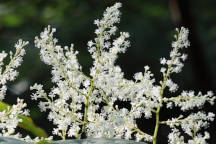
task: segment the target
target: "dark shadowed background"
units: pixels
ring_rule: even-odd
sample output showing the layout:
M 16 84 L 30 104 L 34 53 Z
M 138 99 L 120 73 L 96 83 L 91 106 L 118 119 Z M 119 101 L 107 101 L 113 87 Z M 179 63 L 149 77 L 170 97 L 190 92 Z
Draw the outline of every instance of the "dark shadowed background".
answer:
M 143 70 L 144 65 L 149 65 L 158 83 L 161 77 L 159 59 L 162 57 L 167 57 L 171 48 L 171 40 L 172 42 L 175 27 L 184 26 L 189 28 L 190 34 L 191 47 L 185 51 L 190 55 L 182 72 L 177 75 L 173 75 L 173 78 L 180 88 L 177 94 L 183 90 L 189 90 L 193 89 L 198 92 L 199 90 L 204 93 L 209 90 L 213 90 L 216 94 L 216 1 L 212 0 L 119 0 L 124 5 L 121 9 L 122 15 L 119 27 L 119 31 L 126 31 L 130 33 L 131 46 L 128 50 L 126 54 L 120 56 L 117 63 L 124 71 L 126 78 L 132 79 L 134 73 L 138 72 Z M 6 102 L 11 104 L 15 102 L 17 97 L 25 98 L 31 112 L 31 116 L 37 124 L 43 128 L 51 135 L 52 123 L 46 120 L 46 113 L 40 113 L 36 102 L 30 101 L 30 93 L 29 86 L 35 83 L 42 83 L 48 93 L 51 86 L 51 82 L 50 67 L 40 61 L 39 53 L 39 49 L 34 47 L 34 37 L 40 33 L 47 25 L 57 28 L 56 37 L 58 38 L 61 45 L 70 45 L 70 43 L 74 43 L 76 49 L 80 52 L 78 57 L 84 72 L 88 73 L 92 63 L 92 60 L 86 48 L 87 41 L 95 38 L 94 31 L 96 27 L 93 24 L 94 19 L 101 18 L 106 7 L 112 5 L 117 1 L 111 0 L 18 0 L 0 0 L 0 51 L 4 50 L 7 51 L 14 50 L 13 45 L 20 38 L 29 41 L 30 45 L 26 48 L 27 52 L 22 65 L 19 69 L 20 74 L 16 81 L 8 84 L 9 89 Z M 153 119 L 142 121 L 138 120 L 138 123 L 143 130 L 153 134 L 154 118 Z M 161 119 L 165 120 L 171 116 L 178 116 L 179 112 L 177 108 L 173 110 L 162 110 L 162 115 Z M 165 127 L 160 127 L 159 132 L 161 143 L 166 143 L 166 136 L 170 130 Z M 216 126 L 213 122 L 209 130 L 212 136 L 210 143 L 216 143 Z M 206 104 L 205 110 L 210 111 L 215 111 L 216 106 L 212 107 Z

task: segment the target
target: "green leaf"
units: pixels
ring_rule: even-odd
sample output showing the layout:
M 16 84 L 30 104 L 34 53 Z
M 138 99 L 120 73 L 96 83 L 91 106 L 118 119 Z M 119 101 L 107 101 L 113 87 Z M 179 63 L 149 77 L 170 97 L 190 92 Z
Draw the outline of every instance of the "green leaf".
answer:
M 22 122 L 19 123 L 18 126 L 28 131 L 29 131 L 36 136 L 41 137 L 46 137 L 44 138 L 48 137 L 48 136 L 44 130 L 37 126 L 35 124 L 31 118 L 26 116 L 19 116 L 20 119 L 22 119 Z M 0 101 L 0 111 L 3 111 L 8 109 L 9 106 L 11 109 L 11 106 L 5 103 Z

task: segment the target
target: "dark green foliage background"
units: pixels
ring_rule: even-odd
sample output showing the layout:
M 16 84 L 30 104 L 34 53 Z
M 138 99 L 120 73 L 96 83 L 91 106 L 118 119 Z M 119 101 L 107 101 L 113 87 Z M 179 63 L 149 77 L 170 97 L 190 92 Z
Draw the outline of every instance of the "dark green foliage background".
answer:
M 88 74 L 92 63 L 92 60 L 86 49 L 86 42 L 94 38 L 94 31 L 96 27 L 93 24 L 93 20 L 102 17 L 102 14 L 106 7 L 114 4 L 116 0 L 0 0 L 0 51 L 4 50 L 7 51 L 13 50 L 14 43 L 20 38 L 30 41 L 30 45 L 26 48 L 27 54 L 22 65 L 19 69 L 20 74 L 17 80 L 7 85 L 12 89 L 15 84 L 23 80 L 29 84 L 28 87 L 36 83 L 41 83 L 48 92 L 52 85 L 51 82 L 50 68 L 41 62 L 39 58 L 39 50 L 34 47 L 34 37 L 40 33 L 48 24 L 58 29 L 56 35 L 59 40 L 59 44 L 64 45 L 69 45 L 74 42 L 76 48 L 79 52 L 79 60 L 83 67 L 83 71 Z M 170 0 L 119 0 L 124 4 L 121 9 L 122 15 L 121 22 L 119 26 L 120 31 L 126 31 L 130 33 L 131 46 L 128 50 L 126 54 L 120 56 L 117 62 L 121 67 L 125 73 L 126 78 L 132 79 L 134 72 L 143 71 L 143 65 L 149 65 L 152 71 L 155 75 L 157 81 L 161 80 L 159 58 L 168 56 L 173 38 L 174 29 L 177 25 L 174 20 L 176 16 L 171 10 Z M 186 0 L 190 11 L 190 14 L 194 21 L 193 29 L 195 30 L 197 39 L 196 42 L 200 44 L 203 57 L 199 58 L 204 61 L 205 68 L 206 73 L 202 75 L 197 75 L 198 71 L 194 67 L 194 63 L 191 57 L 196 54 L 196 48 L 193 48 L 193 51 L 185 50 L 189 54 L 189 58 L 182 72 L 174 77 L 175 81 L 179 84 L 181 90 L 176 93 L 180 93 L 182 89 L 189 90 L 194 88 L 197 92 L 200 88 L 204 92 L 208 90 L 212 90 L 216 92 L 216 26 L 216 8 L 215 10 L 216 1 L 210 0 Z M 50 135 L 52 128 L 52 123 L 46 120 L 46 113 L 40 113 L 37 107 L 37 102 L 30 101 L 30 92 L 27 88 L 24 92 L 17 95 L 11 89 L 7 94 L 7 102 L 11 104 L 15 102 L 17 96 L 25 98 L 31 112 L 31 116 L 38 125 L 47 130 Z M 153 127 L 154 119 L 149 121 L 138 121 L 139 125 L 151 133 Z M 164 110 L 162 119 L 167 119 L 171 114 L 178 115 L 179 111 L 175 110 L 169 111 Z M 163 128 L 160 131 L 160 137 L 165 140 L 164 136 L 168 134 L 169 129 Z M 212 136 L 211 142 L 216 141 L 214 124 L 210 129 Z M 215 111 L 214 108 L 207 105 L 205 108 L 206 110 Z M 200 69 L 202 69 L 203 63 L 200 63 Z

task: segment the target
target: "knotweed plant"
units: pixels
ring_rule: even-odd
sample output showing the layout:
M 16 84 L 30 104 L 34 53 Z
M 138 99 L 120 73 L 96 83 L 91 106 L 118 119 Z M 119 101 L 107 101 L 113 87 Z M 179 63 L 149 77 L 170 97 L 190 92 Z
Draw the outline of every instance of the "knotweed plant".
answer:
M 58 41 L 54 36 L 56 29 L 49 26 L 39 35 L 41 36 L 35 38 L 35 46 L 40 49 L 41 60 L 46 64 L 52 66 L 52 82 L 55 84 L 49 93 L 45 93 L 41 84 L 36 84 L 30 88 L 37 91 L 31 96 L 33 100 L 40 100 L 39 105 L 41 111 L 49 111 L 48 119 L 56 126 L 53 130 L 53 134 L 59 136 L 63 139 L 67 137 L 74 137 L 79 139 L 83 133 L 88 137 L 101 138 L 99 137 L 131 139 L 134 134 L 137 141 L 148 141 L 156 143 L 159 126 L 165 124 L 171 128 L 171 132 L 168 136 L 168 142 L 171 144 L 182 144 L 186 143 L 193 144 L 204 144 L 210 137 L 208 132 L 200 133 L 200 130 L 207 127 L 209 121 L 213 121 L 214 117 L 214 113 L 207 113 L 200 111 L 191 114 L 186 117 L 182 115 L 176 118 L 172 118 L 165 121 L 160 121 L 160 111 L 162 107 L 166 107 L 171 110 L 174 107 L 178 107 L 183 111 L 187 111 L 196 107 L 200 108 L 206 103 L 214 104 L 215 98 L 210 90 L 207 94 L 198 93 L 197 95 L 194 91 L 182 91 L 181 95 L 173 96 L 174 92 L 178 89 L 178 85 L 173 82 L 171 78 L 172 74 L 181 72 L 184 63 L 188 55 L 182 53 L 182 49 L 187 48 L 191 45 L 188 39 L 189 30 L 183 27 L 176 29 L 175 39 L 172 43 L 172 50 L 168 59 L 164 58 L 159 59 L 162 65 L 161 72 L 164 78 L 157 84 L 148 66 L 144 66 L 144 71 L 136 73 L 133 80 L 124 79 L 124 74 L 119 66 L 115 64 L 117 58 L 119 53 L 124 53 L 130 45 L 128 39 L 130 35 L 126 32 L 121 32 L 117 38 L 112 38 L 118 34 L 115 24 L 120 22 L 120 3 L 117 3 L 113 6 L 107 8 L 102 17 L 104 18 L 95 20 L 94 23 L 98 28 L 95 30 L 96 38 L 88 42 L 88 50 L 92 57 L 93 61 L 93 65 L 90 70 L 90 74 L 87 75 L 82 72 L 82 67 L 78 62 L 77 57 L 78 51 L 74 50 L 73 44 L 69 47 L 67 46 L 63 47 L 58 45 Z M 156 116 L 155 129 L 153 134 L 148 134 L 138 128 L 136 123 L 136 119 L 141 118 L 142 114 L 147 119 Z M 124 108 L 120 108 L 115 104 L 117 100 L 130 102 L 131 109 Z M 191 138 L 186 142 L 180 132 L 181 130 Z M 165 88 L 171 92 L 169 97 L 164 96 Z M 84 113 L 82 110 L 84 105 Z
M 9 81 L 14 81 L 18 74 L 16 68 L 20 66 L 22 61 L 23 61 L 23 56 L 25 55 L 25 51 L 24 47 L 29 43 L 21 40 L 17 40 L 19 41 L 15 44 L 16 51 L 14 55 L 13 52 L 9 52 L 10 61 L 8 65 L 4 66 L 5 65 L 4 61 L 7 57 L 8 55 L 9 54 L 4 51 L 3 50 L 0 54 L 0 101 L 3 101 L 5 97 L 7 89 L 6 83 Z M 29 114 L 28 110 L 24 109 L 26 107 L 26 103 L 21 99 L 18 98 L 17 100 L 17 104 L 12 105 L 12 107 L 8 107 L 6 110 L 0 111 L 0 136 L 10 136 L 19 137 L 19 134 L 14 135 L 15 131 L 16 126 L 17 128 L 18 123 L 22 121 L 23 120 L 18 117 L 20 115 L 27 115 Z
M 209 133 L 201 131 L 202 128 L 207 128 L 209 122 L 214 120 L 214 113 L 206 113 L 200 110 L 187 116 L 180 115 L 179 117 L 168 119 L 165 121 L 160 121 L 160 112 L 161 108 L 165 108 L 171 109 L 178 106 L 183 112 L 197 108 L 199 109 L 206 103 L 214 104 L 215 97 L 210 90 L 207 94 L 197 93 L 193 91 L 184 91 L 179 95 L 173 96 L 178 87 L 172 80 L 172 75 L 181 71 L 187 56 L 181 51 L 191 45 L 188 39 L 189 30 L 183 27 L 176 29 L 175 39 L 172 43 L 172 50 L 169 58 L 161 58 L 159 62 L 163 65 L 160 71 L 163 77 L 161 81 L 157 82 L 150 70 L 149 66 L 145 66 L 143 72 L 135 73 L 132 81 L 125 78 L 121 68 L 115 63 L 119 53 L 124 53 L 130 45 L 128 39 L 130 35 L 126 32 L 121 32 L 117 35 L 117 29 L 116 24 L 120 22 L 120 12 L 121 2 L 114 5 L 107 8 L 102 17 L 104 18 L 95 20 L 94 23 L 97 27 L 95 31 L 96 37 L 87 43 L 87 48 L 93 59 L 93 65 L 90 70 L 90 75 L 82 73 L 82 67 L 78 62 L 77 57 L 78 51 L 75 50 L 73 45 L 63 47 L 58 45 L 58 41 L 54 36 L 56 29 L 49 26 L 39 35 L 41 36 L 35 38 L 35 46 L 40 49 L 41 60 L 46 64 L 52 66 L 52 78 L 53 86 L 48 94 L 43 89 L 43 85 L 39 84 L 35 84 L 30 88 L 36 92 L 31 95 L 32 100 L 39 100 L 39 106 L 42 112 L 49 111 L 48 118 L 55 126 L 53 129 L 53 135 L 59 136 L 64 140 L 69 137 L 80 139 L 84 136 L 96 138 L 114 138 L 131 139 L 135 137 L 137 141 L 144 141 L 156 144 L 158 139 L 157 135 L 160 125 L 166 125 L 171 128 L 171 132 L 168 136 L 168 143 L 173 144 L 205 144 L 210 137 Z M 3 61 L 8 54 L 3 51 L 0 55 L 0 100 L 3 101 L 6 91 L 6 82 L 14 80 L 17 75 L 16 68 L 20 65 L 23 56 L 25 52 L 23 47 L 28 43 L 20 40 L 15 46 L 17 52 L 13 55 L 10 51 L 10 62 L 5 68 Z M 18 104 L 8 108 L 0 113 L 0 128 L 2 136 L 13 136 L 16 128 L 20 120 L 17 115 L 27 115 L 28 111 L 23 109 L 27 106 L 22 100 L 18 99 Z M 147 119 L 156 117 L 154 133 L 147 133 L 137 126 L 136 120 L 143 116 Z M 130 103 L 131 109 L 120 108 L 116 101 L 126 102 Z M 165 96 L 164 92 L 167 88 L 170 94 Z M 185 133 L 189 139 L 184 139 Z M 29 137 L 24 139 L 29 141 Z

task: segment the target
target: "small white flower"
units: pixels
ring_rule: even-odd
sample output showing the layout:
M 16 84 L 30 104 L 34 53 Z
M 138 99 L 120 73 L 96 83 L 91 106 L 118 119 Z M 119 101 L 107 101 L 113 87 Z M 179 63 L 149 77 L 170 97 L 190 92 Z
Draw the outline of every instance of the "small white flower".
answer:
M 161 58 L 160 61 L 161 64 L 164 65 L 166 64 L 166 59 L 165 58 Z
M 134 79 L 137 80 L 142 80 L 143 76 L 143 75 L 140 71 L 138 74 L 137 72 L 134 76 Z

